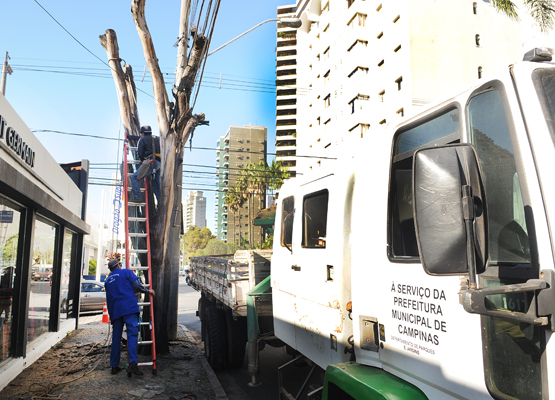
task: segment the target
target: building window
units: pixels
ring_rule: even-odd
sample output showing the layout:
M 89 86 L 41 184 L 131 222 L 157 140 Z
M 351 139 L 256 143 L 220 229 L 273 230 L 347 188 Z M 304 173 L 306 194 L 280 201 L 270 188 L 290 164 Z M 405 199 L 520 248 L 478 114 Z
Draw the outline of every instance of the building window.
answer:
M 383 35 L 383 32 L 382 32 L 378 34 L 377 39 L 382 39 Z
M 405 116 L 404 115 L 404 109 L 402 108 L 396 112 L 397 115 L 401 117 Z
M 34 243 L 32 255 L 32 279 L 50 281 L 53 271 L 56 235 L 57 227 L 45 219 L 37 217 L 34 229 Z M 41 293 L 30 291 L 29 305 L 30 305 L 28 318 L 29 320 L 27 331 L 27 341 L 32 342 L 40 336 L 49 331 L 51 292 L 52 286 L 48 285 L 41 285 L 46 287 L 41 288 Z
M 324 122 L 324 134 L 328 133 L 327 132 L 329 122 L 330 124 L 331 119 L 330 117 L 328 120 Z
M 400 51 L 401 47 L 401 45 L 400 45 L 394 49 L 395 54 L 396 53 Z
M 324 86 L 325 86 L 329 83 L 330 71 L 329 69 L 325 74 L 324 77 Z
M 324 108 L 326 108 L 326 110 L 329 106 L 330 108 L 331 103 L 330 98 L 331 100 L 331 96 L 329 93 L 324 99 Z
M 382 91 L 378 93 L 378 98 L 380 102 L 383 102 L 384 100 L 385 94 L 385 90 L 382 90 Z
M 401 89 L 402 77 L 399 77 L 395 82 L 397 83 L 398 91 L 402 90 Z
M 2 273 L 0 277 L 0 317 L 2 317 L 2 330 L 3 334 L 2 345 L 0 355 L 0 363 L 13 355 L 12 339 L 13 323 L 13 311 L 12 307 L 15 289 L 16 265 L 18 255 L 20 232 L 20 219 L 21 217 L 20 208 L 2 197 L 0 197 L 0 265 L 2 268 Z
M 356 48 L 367 47 L 368 42 L 363 40 L 358 39 L 348 48 L 348 52 L 349 52 L 355 48 L 356 45 L 358 47 Z
M 324 51 L 323 56 L 323 60 L 326 61 L 330 59 L 330 47 L 329 47 Z
M 320 54 L 317 55 L 317 60 L 320 61 Z
M 327 12 L 328 14 L 330 8 L 329 5 L 329 0 L 324 6 L 322 9 L 321 14 L 323 16 L 327 15 Z
M 318 125 L 321 125 L 321 119 L 322 118 L 318 117 L 317 118 Z
M 477 4 L 475 1 L 473 4 L 473 14 L 476 15 L 477 13 Z
M 397 23 L 399 21 L 400 17 L 400 15 L 398 15 L 393 21 L 393 23 Z
M 328 22 L 327 26 L 323 29 L 323 32 L 327 32 L 328 28 L 329 30 L 330 25 Z
M 386 119 L 384 119 L 378 123 L 380 124 L 378 125 L 385 125 L 386 123 Z
M 353 4 L 355 0 L 347 0 L 348 6 L 348 8 L 350 8 L 352 4 Z
M 364 67 L 357 66 L 348 76 L 350 79 L 355 73 L 360 72 L 359 74 L 363 74 L 361 73 L 367 74 L 368 72 L 368 68 Z
M 381 12 L 382 8 L 382 4 L 380 4 L 376 9 L 377 12 Z
M 365 14 L 359 13 L 355 13 L 355 14 L 347 24 L 349 33 L 351 32 L 358 27 L 365 27 L 366 25 L 366 19 L 367 15 Z
M 480 65 L 478 68 L 478 79 L 481 79 L 482 77 L 482 68 Z
M 475 36 L 475 42 L 477 47 L 480 47 L 480 36 L 481 35 L 477 34 Z
M 352 114 L 353 114 L 358 111 L 364 110 L 369 100 L 369 96 L 359 94 L 348 103 L 350 107 L 351 113 Z
M 385 60 L 381 60 L 377 65 L 379 67 L 383 67 L 385 62 L 383 61 Z
M 360 137 L 363 138 L 366 133 L 368 132 L 370 125 L 368 124 L 358 124 L 349 130 L 351 134 L 351 135 L 360 133 Z

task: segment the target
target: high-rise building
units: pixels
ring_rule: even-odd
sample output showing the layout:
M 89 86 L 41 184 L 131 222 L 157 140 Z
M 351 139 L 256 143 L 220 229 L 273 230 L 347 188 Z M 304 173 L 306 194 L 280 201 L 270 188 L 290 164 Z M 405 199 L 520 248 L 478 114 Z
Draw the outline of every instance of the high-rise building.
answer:
M 226 134 L 217 140 L 217 166 L 219 167 L 216 182 L 216 204 L 215 217 L 217 238 L 229 242 L 236 242 L 250 238 L 256 243 L 260 241 L 262 228 L 252 225 L 252 221 L 258 212 L 265 207 L 264 196 L 255 195 L 244 201 L 242 208 L 233 212 L 224 201 L 225 194 L 236 181 L 240 171 L 250 163 L 257 163 L 266 159 L 267 151 L 267 127 L 246 125 L 242 127 L 231 126 Z
M 278 16 L 292 16 L 300 18 L 304 24 L 297 29 L 277 27 L 277 54 L 276 149 L 277 159 L 287 160 L 298 173 L 306 173 L 330 162 L 343 151 L 362 145 L 361 139 L 381 134 L 386 126 L 416 111 L 420 107 L 451 93 L 497 69 L 520 60 L 523 54 L 520 23 L 495 11 L 490 0 L 454 0 L 446 1 L 424 0 L 399 0 L 394 2 L 381 0 L 299 0 L 295 6 L 282 6 L 277 9 Z
M 184 200 L 185 225 L 184 228 L 186 233 L 190 226 L 194 225 L 199 227 L 201 229 L 207 226 L 206 211 L 206 199 L 203 195 L 203 191 L 190 191 Z
M 276 161 L 281 161 L 288 169 L 293 178 L 296 173 L 296 155 L 297 147 L 296 143 L 297 133 L 297 72 L 296 68 L 297 64 L 297 50 L 296 29 L 282 26 L 278 23 L 277 27 L 276 68 Z M 295 13 L 297 9 L 295 5 L 279 6 L 277 12 L 278 18 L 288 18 L 295 17 Z

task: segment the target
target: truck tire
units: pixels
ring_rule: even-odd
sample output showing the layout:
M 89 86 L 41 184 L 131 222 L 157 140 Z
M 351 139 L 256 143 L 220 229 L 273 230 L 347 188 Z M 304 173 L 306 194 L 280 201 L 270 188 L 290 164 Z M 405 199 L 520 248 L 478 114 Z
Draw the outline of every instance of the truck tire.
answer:
M 225 311 L 221 309 L 212 306 L 205 309 L 205 323 L 206 327 L 205 340 L 205 355 L 211 367 L 215 370 L 220 370 L 225 367 L 226 355 L 226 332 Z
M 214 303 L 209 300 L 208 299 L 208 298 L 203 296 L 199 299 L 198 304 L 198 314 L 199 318 L 201 321 L 201 340 L 205 342 L 206 330 L 206 309 L 209 307 L 214 306 Z
M 246 318 L 241 317 L 234 320 L 231 310 L 226 311 L 227 342 L 227 355 L 226 359 L 228 368 L 241 368 L 244 361 L 247 338 L 247 329 Z

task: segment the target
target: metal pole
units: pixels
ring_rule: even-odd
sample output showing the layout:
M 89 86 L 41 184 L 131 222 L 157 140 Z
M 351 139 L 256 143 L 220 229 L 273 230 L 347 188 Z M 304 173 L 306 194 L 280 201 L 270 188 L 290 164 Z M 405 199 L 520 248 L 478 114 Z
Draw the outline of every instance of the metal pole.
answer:
M 6 51 L 6 55 L 5 60 L 3 64 L 2 75 L 0 86 L 0 91 L 5 97 L 5 90 L 6 86 L 7 74 L 11 75 L 13 71 L 12 70 L 8 63 L 9 58 L 10 59 L 8 51 Z
M 258 24 L 252 28 L 246 31 L 240 35 L 229 41 L 228 42 L 209 53 L 208 56 L 209 56 L 213 54 L 233 42 L 250 32 L 262 25 L 266 23 L 275 21 L 279 21 L 281 20 L 276 18 L 274 19 L 269 19 L 262 22 Z

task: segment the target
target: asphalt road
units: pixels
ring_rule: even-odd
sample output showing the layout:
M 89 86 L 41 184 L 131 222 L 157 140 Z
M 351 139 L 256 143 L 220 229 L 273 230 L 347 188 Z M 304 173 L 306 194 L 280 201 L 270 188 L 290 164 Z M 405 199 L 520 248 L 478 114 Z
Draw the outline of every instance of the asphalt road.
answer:
M 292 357 L 285 352 L 285 348 L 274 348 L 270 346 L 266 346 L 259 356 L 260 365 L 259 386 L 255 387 L 249 387 L 250 377 L 248 373 L 246 357 L 242 368 L 219 371 L 215 373 L 230 400 L 264 400 L 279 399 L 278 380 L 278 367 L 290 361 Z M 187 327 L 196 338 L 200 341 L 201 331 L 200 321 L 196 316 L 197 304 L 201 294 L 185 283 L 185 277 L 180 277 L 179 292 L 178 321 Z M 284 373 L 285 387 L 294 395 L 311 369 L 306 365 L 302 364 L 297 366 L 293 365 Z M 315 379 L 320 378 L 320 372 L 314 374 Z

